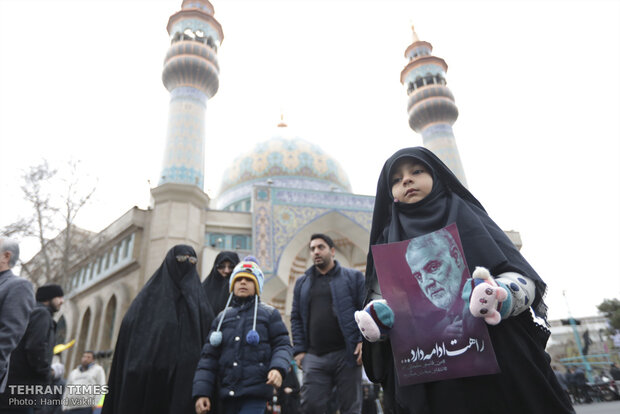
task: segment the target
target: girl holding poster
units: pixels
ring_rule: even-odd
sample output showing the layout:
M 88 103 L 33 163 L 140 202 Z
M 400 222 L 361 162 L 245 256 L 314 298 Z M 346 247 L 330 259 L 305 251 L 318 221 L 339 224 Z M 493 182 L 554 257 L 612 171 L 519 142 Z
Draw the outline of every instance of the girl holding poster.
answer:
M 473 288 L 476 303 L 469 303 L 475 316 L 485 316 L 499 312 L 497 319 L 487 318 L 488 332 L 500 370 L 497 374 L 470 376 L 404 386 L 399 386 L 388 332 L 384 323 L 385 306 L 374 301 L 382 299 L 381 290 L 370 247 L 366 270 L 367 304 L 365 309 L 376 329 L 388 334 L 376 342 L 365 341 L 363 354 L 365 371 L 373 382 L 381 383 L 384 389 L 384 402 L 387 413 L 534 413 L 574 413 L 551 368 L 544 348 L 550 331 L 535 322 L 529 309 L 546 322 L 546 307 L 543 301 L 546 285 L 505 234 L 487 214 L 480 202 L 464 187 L 442 161 L 427 149 L 416 147 L 399 150 L 386 161 L 379 178 L 370 237 L 370 246 L 405 241 L 437 231 L 453 224 L 457 226 L 470 275 L 476 267 L 484 267 L 493 277 L 475 282 L 471 280 L 465 284 L 463 298 L 469 302 Z M 488 309 L 475 305 L 487 299 L 476 295 L 482 292 L 501 292 L 501 302 L 490 302 Z M 434 271 L 432 264 L 429 269 L 420 268 L 414 276 L 422 281 L 424 271 Z M 439 290 L 430 295 L 442 295 Z M 411 316 L 412 325 L 416 315 Z

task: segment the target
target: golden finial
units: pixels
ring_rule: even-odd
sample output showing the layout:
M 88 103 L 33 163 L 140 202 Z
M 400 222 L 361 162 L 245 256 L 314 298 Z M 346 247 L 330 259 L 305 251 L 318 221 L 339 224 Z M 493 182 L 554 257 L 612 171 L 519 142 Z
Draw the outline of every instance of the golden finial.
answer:
M 411 28 L 412 32 L 413 40 L 414 43 L 419 41 L 419 39 L 414 27 L 413 23 L 411 23 Z
M 287 127 L 287 125 L 284 121 L 284 116 L 282 112 L 280 116 L 280 121 L 277 126 L 278 127 Z

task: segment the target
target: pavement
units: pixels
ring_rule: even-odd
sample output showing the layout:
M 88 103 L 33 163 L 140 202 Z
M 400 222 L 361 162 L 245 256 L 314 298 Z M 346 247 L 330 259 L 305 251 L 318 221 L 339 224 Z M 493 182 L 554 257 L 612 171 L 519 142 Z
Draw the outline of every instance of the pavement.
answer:
M 575 410 L 577 414 L 620 414 L 620 401 L 612 401 L 610 402 L 600 402 L 588 404 L 579 404 L 574 406 Z

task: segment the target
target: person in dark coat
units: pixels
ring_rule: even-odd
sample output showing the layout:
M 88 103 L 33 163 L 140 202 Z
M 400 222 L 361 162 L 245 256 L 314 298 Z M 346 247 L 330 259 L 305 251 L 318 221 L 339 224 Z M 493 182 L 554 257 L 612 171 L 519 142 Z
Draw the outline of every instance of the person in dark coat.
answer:
M 296 373 L 297 367 L 294 359 L 289 366 L 285 377 L 284 378 L 282 385 L 278 391 L 278 401 L 280 402 L 282 414 L 298 414 L 300 411 L 300 384 Z
M 214 315 L 207 303 L 196 268 L 197 257 L 193 247 L 185 245 L 178 245 L 169 250 L 162 264 L 135 298 L 123 319 L 115 349 L 109 377 L 109 391 L 105 398 L 101 414 L 190 414 L 194 412 L 191 393 L 193 374 Z
M 587 380 L 585 372 L 581 366 L 577 366 L 573 374 L 573 380 L 575 385 L 576 395 L 577 399 L 581 402 L 591 403 L 592 399 L 589 393 L 588 394 Z
M 19 344 L 13 353 L 11 359 L 7 389 L 0 397 L 0 407 L 3 412 L 28 412 L 29 407 L 17 407 L 8 401 L 15 396 L 10 391 L 12 385 L 40 385 L 44 386 L 50 384 L 52 379 L 52 371 L 51 367 L 55 342 L 56 328 L 56 323 L 53 318 L 54 313 L 58 312 L 64 302 L 64 294 L 62 288 L 55 284 L 48 284 L 38 288 L 36 292 L 37 303 L 31 313 L 26 331 Z M 34 407 L 38 409 L 42 408 L 41 399 L 42 393 L 29 394 L 29 399 L 34 399 Z
M 307 413 L 321 413 L 339 409 L 342 414 L 358 414 L 361 408 L 362 396 L 361 386 L 362 368 L 362 337 L 354 318 L 354 314 L 363 307 L 364 295 L 364 276 L 360 271 L 341 266 L 335 259 L 335 244 L 329 235 L 317 233 L 310 236 L 309 250 L 314 263 L 295 283 L 291 313 L 291 329 L 296 363 L 303 371 L 301 394 L 301 410 Z
M 41 414 L 62 414 L 62 399 L 66 384 L 66 380 L 64 378 L 65 369 L 63 364 L 59 362 L 51 364 L 52 372 L 52 379 L 50 385 L 50 392 L 45 395 L 44 397 L 53 402 L 50 404 L 44 405 L 40 413 Z
M 243 261 L 236 266 L 230 278 L 230 294 L 226 308 L 220 313 L 213 323 L 208 342 L 204 347 L 195 373 L 192 394 L 195 401 L 195 410 L 197 414 L 203 414 L 211 410 L 211 402 L 216 391 L 216 378 L 220 381 L 219 393 L 225 414 L 235 414 L 241 412 L 248 414 L 263 414 L 267 403 L 274 396 L 274 387 L 279 389 L 292 357 L 292 349 L 287 329 L 277 309 L 261 302 L 259 296 L 262 290 L 264 276 L 257 264 L 249 261 Z
M 202 283 L 208 302 L 212 308 L 214 315 L 218 315 L 225 307 L 227 299 L 229 295 L 229 278 L 234 268 L 240 261 L 238 254 L 231 251 L 221 251 L 216 257 L 211 271 Z
M 543 300 L 546 285 L 505 234 L 487 214 L 481 204 L 459 181 L 443 162 L 429 150 L 421 147 L 400 149 L 386 161 L 378 180 L 369 245 L 406 241 L 439 230 L 453 223 L 458 227 L 466 262 L 471 273 L 477 265 L 488 269 L 492 276 L 519 274 L 524 282 L 534 285 L 534 297 L 521 297 L 511 290 L 512 306 L 505 305 L 507 311 L 497 325 L 488 325 L 488 331 L 501 373 L 497 374 L 453 379 L 399 387 L 389 339 L 372 343 L 365 341 L 363 355 L 365 371 L 370 380 L 383 386 L 385 412 L 421 414 L 438 413 L 513 414 L 574 413 L 570 402 L 560 386 L 549 364 L 549 357 L 544 350 L 550 331 L 533 320 L 529 307 L 541 318 L 546 320 L 546 307 Z M 382 298 L 370 247 L 366 271 L 367 302 Z
M 221 251 L 216 257 L 214 261 L 213 266 L 209 274 L 202 283 L 207 299 L 208 304 L 211 306 L 214 315 L 217 316 L 225 307 L 229 293 L 229 286 L 230 276 L 234 268 L 240 261 L 238 254 L 232 251 Z M 222 406 L 217 404 L 217 400 L 213 400 L 212 412 L 216 414 L 223 414 Z
M 0 393 L 4 392 L 7 381 L 11 354 L 20 342 L 26 330 L 31 312 L 35 305 L 34 291 L 31 283 L 25 279 L 14 275 L 11 269 L 19 259 L 19 245 L 15 240 L 0 236 Z
M 378 397 L 375 393 L 375 384 L 367 382 L 363 382 L 362 387 L 363 392 L 362 393 L 363 398 L 362 403 L 362 409 L 361 414 L 377 414 L 377 410 L 376 401 Z

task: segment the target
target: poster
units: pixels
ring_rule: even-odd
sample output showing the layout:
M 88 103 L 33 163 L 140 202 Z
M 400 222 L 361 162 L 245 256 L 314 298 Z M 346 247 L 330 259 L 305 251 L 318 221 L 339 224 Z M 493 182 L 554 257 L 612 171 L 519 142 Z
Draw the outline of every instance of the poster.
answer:
M 499 369 L 484 320 L 471 315 L 466 301 L 461 298 L 463 285 L 470 276 L 456 224 L 451 224 L 443 229 L 405 241 L 372 246 L 372 252 L 382 294 L 395 314 L 394 325 L 390 332 L 394 361 L 400 385 L 406 385 L 455 378 L 498 373 Z

